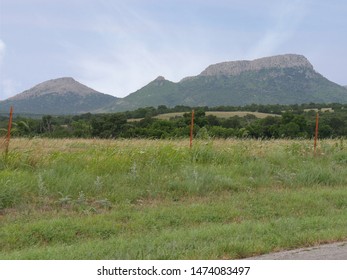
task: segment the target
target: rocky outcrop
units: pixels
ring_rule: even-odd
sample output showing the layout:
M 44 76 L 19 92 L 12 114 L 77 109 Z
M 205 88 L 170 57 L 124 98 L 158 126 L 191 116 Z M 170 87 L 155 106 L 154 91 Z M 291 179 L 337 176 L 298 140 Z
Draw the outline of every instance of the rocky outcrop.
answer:
M 153 81 L 165 81 L 165 77 L 161 76 L 159 76 Z
M 250 61 L 247 60 L 239 61 L 224 62 L 216 64 L 211 65 L 204 70 L 199 76 L 220 76 L 218 75 L 233 76 L 238 75 L 246 71 L 256 71 L 264 69 L 279 68 L 291 68 L 295 67 L 308 68 L 313 70 L 313 67 L 309 61 L 302 55 L 290 54 L 285 55 L 281 55 L 269 57 L 262 58 Z

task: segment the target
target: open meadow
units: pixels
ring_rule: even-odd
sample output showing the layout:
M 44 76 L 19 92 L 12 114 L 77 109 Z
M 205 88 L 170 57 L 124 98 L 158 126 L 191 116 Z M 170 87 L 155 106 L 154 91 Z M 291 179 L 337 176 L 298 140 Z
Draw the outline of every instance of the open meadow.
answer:
M 209 111 L 205 112 L 206 116 L 214 116 L 220 118 L 225 119 L 237 116 L 240 117 L 244 117 L 248 115 L 252 115 L 256 117 L 257 118 L 262 119 L 270 116 L 274 117 L 278 117 L 281 116 L 277 114 L 263 113 L 259 112 L 239 111 Z M 153 117 L 156 119 L 165 120 L 169 120 L 175 118 L 183 117 L 183 115 L 191 112 L 175 112 L 171 113 L 167 113 L 161 114 Z M 133 119 L 128 119 L 128 122 L 140 121 L 144 118 L 131 118 Z
M 33 139 L 11 139 L 10 150 L 7 156 L 1 149 L 0 162 L 0 259 L 237 259 L 280 250 L 291 249 L 347 239 L 347 140 L 323 140 L 319 142 L 317 155 L 313 156 L 313 140 L 218 140 L 194 141 L 193 148 L 189 150 L 189 140 L 93 140 L 71 139 L 61 140 L 33 138 Z

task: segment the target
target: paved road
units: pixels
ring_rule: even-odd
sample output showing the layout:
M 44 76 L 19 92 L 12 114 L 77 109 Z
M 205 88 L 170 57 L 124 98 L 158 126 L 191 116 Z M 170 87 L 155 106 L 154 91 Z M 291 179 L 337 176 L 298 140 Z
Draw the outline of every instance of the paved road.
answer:
M 249 258 L 247 259 L 252 260 L 310 260 L 347 260 L 347 241 L 336 243 L 312 247 L 293 250 L 263 255 L 255 257 Z

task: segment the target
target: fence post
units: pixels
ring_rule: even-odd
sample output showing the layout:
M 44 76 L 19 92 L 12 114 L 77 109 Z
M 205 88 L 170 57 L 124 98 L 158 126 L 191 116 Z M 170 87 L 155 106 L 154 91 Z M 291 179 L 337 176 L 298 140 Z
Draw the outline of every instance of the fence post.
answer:
M 9 118 L 8 127 L 5 143 L 5 154 L 7 155 L 9 151 L 9 146 L 11 135 L 12 122 L 13 114 L 13 106 L 11 106 L 10 109 L 10 114 Z
M 190 148 L 192 148 L 193 135 L 194 123 L 194 108 L 192 111 L 191 119 L 190 134 Z
M 314 156 L 316 156 L 316 152 L 317 148 L 316 150 L 317 144 L 318 134 L 319 118 L 319 114 L 317 111 L 316 116 L 316 121 L 315 130 L 314 145 Z

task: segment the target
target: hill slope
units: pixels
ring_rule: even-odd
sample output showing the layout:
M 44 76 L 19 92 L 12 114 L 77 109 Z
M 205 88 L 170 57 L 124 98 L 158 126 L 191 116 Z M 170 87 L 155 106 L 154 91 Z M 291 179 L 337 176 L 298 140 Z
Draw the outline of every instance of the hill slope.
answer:
M 32 88 L 4 101 L 0 102 L 1 112 L 8 111 L 10 106 L 14 106 L 16 113 L 51 114 L 55 115 L 62 114 L 76 114 L 90 112 L 95 110 L 117 100 L 115 97 L 98 92 L 74 80 L 73 78 L 66 77 L 51 80 L 38 84 Z
M 121 111 L 131 110 L 142 107 L 151 106 L 167 105 L 170 106 L 180 105 L 181 100 L 177 97 L 180 93 L 180 88 L 176 85 L 178 84 L 167 80 L 166 81 L 164 77 L 160 76 L 156 78 L 156 79 L 137 91 L 131 94 L 124 98 L 120 99 L 109 105 L 107 107 L 101 108 L 100 112 Z
M 105 108 L 104 111 L 122 111 L 147 106 L 155 106 L 162 105 L 173 106 L 177 105 L 200 106 L 239 105 L 253 104 L 296 104 L 313 102 L 318 103 L 329 103 L 334 102 L 347 103 L 347 89 L 328 80 L 314 70 L 310 62 L 302 55 L 289 54 L 263 58 L 250 61 L 236 61 L 219 63 L 209 66 L 197 76 L 184 78 L 178 84 L 165 80 L 162 76 L 158 78 L 139 90 Z

